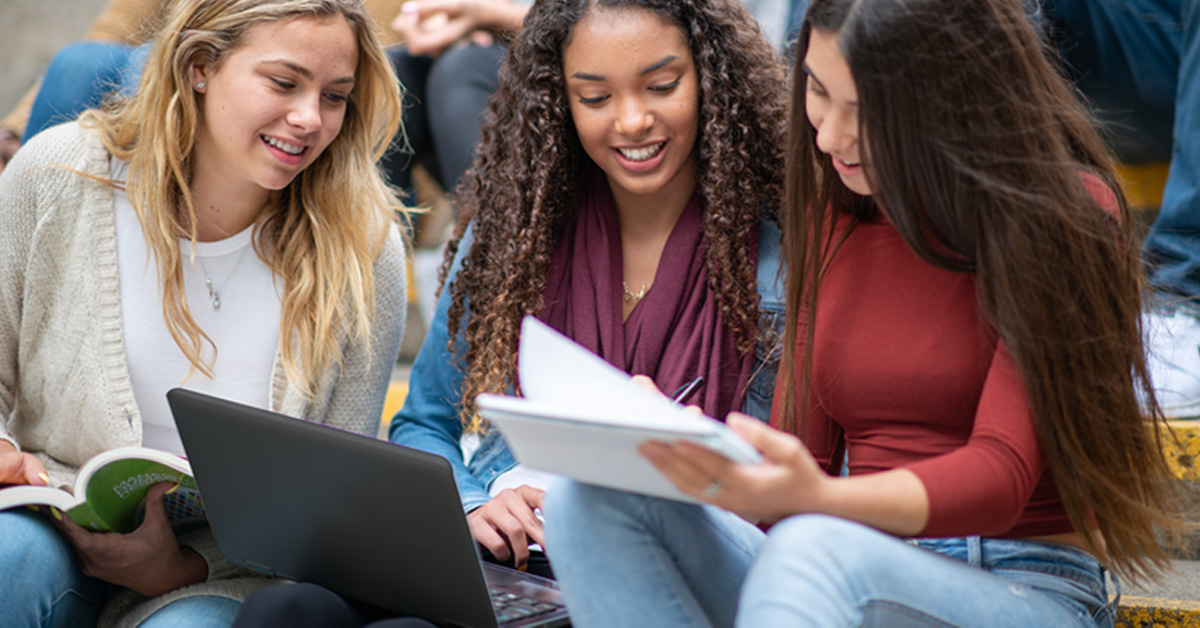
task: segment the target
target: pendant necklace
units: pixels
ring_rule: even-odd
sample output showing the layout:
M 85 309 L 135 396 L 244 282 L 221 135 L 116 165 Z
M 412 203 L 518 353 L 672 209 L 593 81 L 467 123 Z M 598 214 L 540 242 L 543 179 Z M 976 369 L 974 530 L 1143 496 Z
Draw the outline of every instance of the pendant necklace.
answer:
M 626 303 L 629 303 L 641 300 L 645 295 L 650 287 L 649 285 L 643 284 L 637 292 L 632 292 L 628 287 L 627 283 L 623 281 L 622 283 L 623 293 L 623 298 Z
M 205 276 L 204 280 L 209 296 L 213 310 L 219 310 L 221 305 L 220 296 L 220 291 L 229 280 L 233 276 L 249 248 L 254 248 L 250 245 L 246 245 L 242 250 L 228 274 L 219 286 L 214 286 L 212 278 L 204 264 L 203 257 L 197 256 L 196 258 L 200 263 L 201 269 Z

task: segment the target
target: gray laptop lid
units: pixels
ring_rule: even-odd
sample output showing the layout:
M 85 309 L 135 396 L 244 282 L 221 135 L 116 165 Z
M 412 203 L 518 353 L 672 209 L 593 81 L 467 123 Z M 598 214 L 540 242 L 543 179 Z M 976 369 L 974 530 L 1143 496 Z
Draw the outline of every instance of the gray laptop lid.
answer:
M 496 623 L 476 546 L 467 526 L 449 462 L 435 455 L 187 390 L 173 389 L 166 394 L 206 508 L 216 541 L 224 555 L 235 563 L 272 575 L 319 584 L 340 594 L 404 614 L 455 625 L 495 627 Z

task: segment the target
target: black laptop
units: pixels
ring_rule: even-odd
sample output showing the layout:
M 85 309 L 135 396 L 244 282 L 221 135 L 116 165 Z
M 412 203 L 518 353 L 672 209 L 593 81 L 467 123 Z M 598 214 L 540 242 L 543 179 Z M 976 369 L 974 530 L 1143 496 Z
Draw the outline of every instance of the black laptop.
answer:
M 452 626 L 569 626 L 561 594 L 553 581 L 482 561 L 476 544 L 470 534 L 449 463 L 436 455 L 183 389 L 173 389 L 167 397 L 218 544 L 225 556 L 235 563 L 272 576 L 319 584 L 344 596 L 397 612 Z

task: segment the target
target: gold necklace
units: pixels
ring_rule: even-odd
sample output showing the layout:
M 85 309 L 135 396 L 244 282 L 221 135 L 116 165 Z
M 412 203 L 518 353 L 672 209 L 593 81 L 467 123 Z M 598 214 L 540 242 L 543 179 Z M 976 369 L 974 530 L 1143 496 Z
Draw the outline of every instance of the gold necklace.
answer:
M 638 301 L 644 297 L 650 286 L 643 284 L 639 290 L 635 293 L 630 290 L 625 282 L 623 280 L 622 285 L 624 296 L 624 301 L 627 303 Z

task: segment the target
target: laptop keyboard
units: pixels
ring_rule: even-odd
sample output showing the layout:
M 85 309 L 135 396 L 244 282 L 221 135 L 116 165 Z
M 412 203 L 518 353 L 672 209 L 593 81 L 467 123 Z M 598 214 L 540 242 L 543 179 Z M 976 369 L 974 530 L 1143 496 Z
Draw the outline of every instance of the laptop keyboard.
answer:
M 490 588 L 489 591 L 497 621 L 501 624 L 519 621 L 561 609 L 561 605 L 532 598 L 513 593 L 500 588 Z

